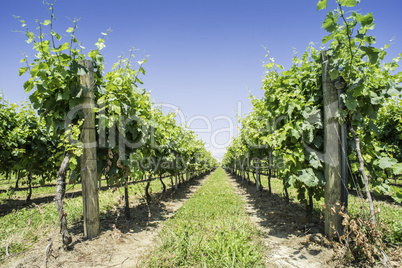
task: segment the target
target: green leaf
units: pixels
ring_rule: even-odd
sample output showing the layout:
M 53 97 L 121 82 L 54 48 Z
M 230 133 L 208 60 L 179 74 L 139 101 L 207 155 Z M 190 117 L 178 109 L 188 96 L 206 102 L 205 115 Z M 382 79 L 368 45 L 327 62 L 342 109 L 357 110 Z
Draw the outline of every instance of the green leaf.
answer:
M 322 38 L 322 44 L 324 44 L 328 42 L 333 39 L 334 35 L 334 33 L 331 33 L 331 34 Z
M 57 93 L 56 96 L 56 102 L 62 100 L 63 99 L 63 95 L 61 93 Z
M 351 97 L 348 96 L 345 102 L 345 104 L 348 110 L 352 111 L 356 111 L 356 109 L 358 105 L 358 103 L 355 98 Z
M 30 80 L 27 81 L 23 83 L 25 84 L 23 86 L 26 93 L 27 93 L 31 90 L 33 89 L 34 85 L 34 83 Z M 31 96 L 33 96 L 32 94 Z
M 275 64 L 277 68 L 281 69 L 282 70 L 285 68 L 281 65 L 277 64 Z
M 43 23 L 43 25 L 47 26 L 48 25 L 52 22 L 49 20 L 45 20 Z
M 19 69 L 19 76 L 23 75 L 26 71 L 27 73 L 28 67 L 22 67 L 20 68 Z
M 53 31 L 51 31 L 51 35 L 55 37 L 56 37 L 56 38 L 59 42 L 61 40 L 61 36 L 57 33 Z
M 293 175 L 292 174 L 289 178 L 288 182 L 291 186 L 295 186 L 294 185 L 297 180 L 297 176 Z
M 314 168 L 317 169 L 321 167 L 322 167 L 322 165 L 316 153 L 314 152 L 313 151 L 310 155 L 309 160 L 310 165 Z
M 80 87 L 77 86 L 77 84 L 72 84 L 70 90 L 72 96 L 75 97 L 79 98 L 81 96 L 80 92 L 81 94 L 81 90 Z
M 138 94 L 143 94 L 145 93 L 145 89 L 143 88 L 138 87 L 133 84 L 132 87 L 133 91 Z
M 397 85 L 392 79 L 388 79 L 388 87 L 387 94 L 390 96 L 399 95 L 401 91 L 401 86 Z
M 314 137 L 314 138 L 313 142 L 317 149 L 320 148 L 320 147 L 323 143 L 323 138 L 321 136 L 318 136 Z
M 369 58 L 369 60 L 371 64 L 375 64 L 377 61 L 379 56 L 379 52 L 380 52 L 378 48 L 377 48 L 362 46 L 361 48 Z
M 393 174 L 396 175 L 401 175 L 402 173 L 402 163 L 398 163 L 392 166 Z
M 107 92 L 105 87 L 101 85 L 96 85 L 96 89 L 99 94 L 103 95 L 107 94 Z
M 74 157 L 73 156 L 70 160 L 69 165 L 70 170 L 75 170 L 76 167 L 78 163 L 77 164 L 77 159 Z
M 376 196 L 380 195 L 389 194 L 390 190 L 390 186 L 387 180 L 385 183 L 377 181 L 374 184 L 373 190 Z
M 69 27 L 66 31 L 68 33 L 70 33 L 74 31 L 74 28 L 73 27 Z
M 104 48 L 105 47 L 104 40 L 100 38 L 99 38 L 97 43 L 94 44 L 97 46 L 98 50 L 100 50 Z
M 379 159 L 378 162 L 379 167 L 383 169 L 390 168 L 396 164 L 397 162 L 397 160 L 393 158 L 387 157 L 383 157 Z
M 365 15 L 357 14 L 359 13 L 355 13 L 352 15 L 355 15 L 357 21 L 364 27 L 364 26 L 372 24 L 374 20 L 372 13 L 369 13 Z
M 337 79 L 339 76 L 339 71 L 337 69 L 333 69 L 329 71 L 330 75 L 330 79 L 333 80 Z
M 393 200 L 398 203 L 402 203 L 402 191 L 397 188 L 393 188 L 397 190 L 396 191 L 392 196 Z
M 298 179 L 299 181 L 304 183 L 307 187 L 314 187 L 318 185 L 319 181 L 318 179 L 311 168 L 306 168 L 308 169 L 304 169 L 301 171 L 301 175 L 299 175 Z
M 57 48 L 53 50 L 55 52 L 59 52 L 69 48 L 69 43 L 67 42 L 61 45 Z
M 333 11 L 330 11 L 326 16 L 326 18 L 323 23 L 322 26 L 326 31 L 331 32 L 331 33 L 335 31 L 337 27 L 337 17 Z
M 371 104 L 376 105 L 378 105 L 382 103 L 383 101 L 384 100 L 375 93 L 376 92 L 370 91 L 370 100 Z M 367 112 L 366 114 L 368 114 Z
M 348 90 L 349 92 L 348 96 L 349 95 L 350 97 L 350 93 L 352 93 L 352 97 L 358 97 L 362 95 L 362 91 L 364 88 L 364 80 L 361 78 L 357 78 L 357 79 L 353 81 Z
M 269 63 L 265 65 L 266 69 L 270 69 L 274 67 L 275 64 L 272 62 Z
M 320 0 L 317 4 L 317 11 L 324 9 L 328 8 L 327 7 L 327 0 Z
M 103 56 L 100 54 L 96 54 L 95 58 L 95 62 L 99 65 L 102 65 L 103 61 Z
M 341 0 L 341 5 L 344 6 L 349 7 L 353 7 L 357 5 L 359 1 L 353 0 Z
M 120 77 L 116 77 L 113 81 L 113 85 L 120 86 L 123 82 L 122 78 Z
M 295 139 L 296 140 L 297 140 L 301 137 L 301 133 L 295 129 L 291 129 L 290 132 L 291 137 Z
M 77 75 L 80 76 L 81 76 L 86 74 L 88 70 L 83 66 L 82 65 L 78 65 L 77 68 Z

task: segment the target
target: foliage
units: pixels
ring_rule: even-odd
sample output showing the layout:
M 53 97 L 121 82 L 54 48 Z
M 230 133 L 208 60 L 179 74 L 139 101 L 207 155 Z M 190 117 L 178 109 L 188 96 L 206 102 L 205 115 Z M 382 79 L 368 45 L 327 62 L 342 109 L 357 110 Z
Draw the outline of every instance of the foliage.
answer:
M 4 98 L 0 96 L 0 115 L 1 119 L 0 128 L 0 163 L 1 173 L 18 173 L 19 176 L 30 173 L 34 176 L 42 177 L 40 181 L 42 185 L 53 176 L 55 175 L 54 168 L 58 164 L 60 155 L 56 152 L 60 142 L 54 138 L 53 131 L 47 128 L 43 120 L 40 119 L 30 105 L 23 103 L 19 105 L 12 103 L 8 103 Z
M 393 106 L 387 105 L 397 96 L 401 93 L 402 72 L 396 73 L 402 54 L 395 58 L 390 62 L 383 62 L 387 54 L 386 49 L 391 45 L 387 44 L 381 48 L 374 47 L 376 41 L 375 37 L 368 34 L 375 26 L 373 13 L 362 14 L 352 11 L 349 18 L 343 9 L 347 7 L 353 7 L 360 1 L 337 1 L 338 8 L 328 13 L 322 27 L 330 34 L 323 38 L 323 43 L 331 41 L 329 54 L 331 58 L 332 68 L 330 72 L 332 80 L 340 75 L 346 85 L 346 90 L 341 96 L 346 106 L 346 110 L 340 110 L 338 117 L 341 122 L 345 121 L 356 130 L 363 145 L 362 149 L 363 157 L 366 162 L 366 167 L 373 179 L 387 174 L 387 168 L 391 169 L 388 175 L 399 173 L 398 167 L 402 164 L 397 164 L 398 153 L 392 152 L 391 148 L 397 144 L 398 135 L 384 139 L 385 131 L 398 132 L 398 119 L 394 120 L 392 125 L 388 123 L 387 130 L 383 129 L 387 120 L 383 114 L 389 108 L 392 112 Z M 353 151 L 354 145 L 349 156 L 351 161 L 352 171 L 356 172 L 358 168 L 357 158 Z
M 389 161 L 385 161 L 384 158 L 379 165 L 381 164 L 383 169 L 390 168 L 394 175 L 398 175 L 402 174 L 402 153 L 400 149 L 402 146 L 402 105 L 400 100 L 394 99 L 388 99 L 385 104 L 385 105 L 380 108 L 376 122 L 377 131 L 375 133 L 375 139 L 384 147 L 380 150 L 390 157 Z
M 310 46 L 300 59 L 296 55 L 293 59 L 294 64 L 289 70 L 279 73 L 278 68 L 282 70 L 282 66 L 275 64 L 271 57 L 266 65 L 267 71 L 263 83 L 263 88 L 265 92 L 265 98 L 261 100 L 252 99 L 253 111 L 246 118 L 241 120 L 242 126 L 239 137 L 233 141 L 232 146 L 238 147 L 229 148 L 223 163 L 227 165 L 244 154 L 251 155 L 260 159 L 268 156 L 268 151 L 272 152 L 275 159 L 275 166 L 279 171 L 279 175 L 288 186 L 296 186 L 299 190 L 299 199 L 306 203 L 306 193 L 319 199 L 322 194 L 323 180 L 322 163 L 315 151 L 321 150 L 323 141 L 320 109 L 322 105 L 320 55 L 314 47 Z M 234 148 L 242 148 L 240 151 Z
M 151 146 L 151 139 L 159 138 L 162 144 L 165 136 L 172 141 L 164 145 L 168 147 L 163 154 L 167 153 L 167 157 L 180 158 L 194 153 L 208 158 L 208 164 L 199 161 L 197 170 L 204 171 L 211 167 L 213 161 L 211 155 L 207 153 L 202 143 L 196 140 L 194 134 L 175 124 L 172 116 L 162 116 L 155 117 L 153 113 L 158 113 L 150 100 L 150 94 L 139 86 L 143 83 L 139 78 L 140 74 L 145 75 L 145 71 L 142 66 L 147 60 L 138 61 L 139 69 L 134 69 L 132 63 L 134 57 L 132 49 L 128 58 L 121 57 L 113 66 L 111 71 L 104 73 L 104 60 L 100 51 L 105 47 L 105 38 L 110 32 L 103 33 L 95 44 L 96 48 L 91 50 L 85 56 L 83 47 L 76 37 L 78 19 L 73 21 L 74 25 L 66 30 L 69 40 L 64 42 L 62 35 L 57 33 L 53 29 L 55 18 L 53 11 L 53 5 L 49 4 L 51 14 L 50 19 L 42 22 L 37 19 L 38 33 L 29 30 L 25 20 L 19 19 L 27 37 L 27 43 L 32 45 L 36 52 L 34 62 L 29 62 L 26 54 L 21 62 L 25 62 L 28 66 L 20 68 L 19 74 L 29 73 L 31 77 L 24 83 L 25 92 L 31 92 L 30 99 L 34 107 L 39 114 L 54 131 L 57 137 L 64 142 L 65 150 L 73 153 L 69 165 L 75 179 L 79 177 L 80 164 L 78 160 L 82 150 L 82 145 L 79 141 L 82 125 L 84 120 L 82 110 L 83 96 L 87 93 L 87 89 L 80 84 L 80 77 L 89 71 L 80 62 L 88 57 L 93 60 L 95 76 L 94 88 L 95 92 L 97 141 L 98 141 L 97 154 L 98 176 L 105 175 L 111 184 L 120 184 L 125 182 L 130 175 L 136 178 L 141 178 L 142 173 L 138 171 L 138 163 L 133 163 L 143 158 L 150 158 L 157 155 Z M 164 125 L 164 132 L 158 136 L 152 135 L 152 130 Z M 176 164 L 175 172 L 183 172 L 187 165 L 178 168 Z M 171 121 L 167 124 L 163 120 Z M 136 152 L 137 157 L 133 156 Z

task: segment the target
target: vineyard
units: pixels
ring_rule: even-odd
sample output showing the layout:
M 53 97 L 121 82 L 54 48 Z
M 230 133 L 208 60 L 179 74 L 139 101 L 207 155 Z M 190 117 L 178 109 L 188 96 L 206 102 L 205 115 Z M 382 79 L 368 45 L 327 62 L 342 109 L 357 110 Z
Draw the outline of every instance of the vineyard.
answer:
M 265 66 L 267 70 L 263 81 L 264 99 L 252 98 L 253 111 L 246 117 L 240 119 L 242 127 L 239 136 L 234 139 L 223 160 L 223 165 L 228 171 L 250 182 L 252 173 L 257 189 L 262 190 L 261 174 L 266 175 L 268 192 L 272 192 L 271 181 L 275 175 L 282 183 L 285 200 L 290 201 L 289 189 L 296 190 L 296 200 L 305 205 L 306 217 L 311 223 L 315 205 L 325 210 L 325 232 L 328 237 L 338 237 L 354 254 L 366 256 L 374 264 L 376 256 L 380 257 L 384 241 L 400 241 L 400 222 L 390 218 L 385 220 L 393 231 L 385 232 L 380 205 L 374 205 L 373 196 L 387 196 L 397 203 L 401 203 L 400 177 L 401 173 L 400 142 L 401 110 L 400 99 L 402 73 L 395 72 L 402 55 L 389 62 L 383 62 L 388 44 L 381 48 L 374 47 L 375 37 L 368 34 L 375 26 L 372 13 L 360 14 L 354 11 L 348 13 L 345 8 L 355 7 L 356 1 L 337 1 L 338 8 L 328 13 L 322 26 L 329 34 L 322 39 L 323 44 L 329 43 L 328 50 L 318 50 L 311 44 L 300 58 L 295 55 L 291 69 L 286 70 L 267 55 L 269 61 Z M 328 1 L 318 1 L 317 10 L 325 9 Z M 350 199 L 352 206 L 347 203 L 350 192 L 356 193 Z M 376 246 L 368 245 L 369 241 L 376 241 Z M 361 206 L 362 210 L 356 210 L 355 206 Z
M 375 26 L 373 13 L 361 14 L 356 10 L 359 0 L 336 0 L 336 9 L 328 11 L 322 26 L 327 33 L 319 50 L 311 43 L 299 57 L 296 53 L 290 69 L 277 64 L 267 50 L 261 98 L 250 96 L 252 110 L 246 116 L 238 115 L 240 133 L 231 140 L 221 163 L 216 160 L 196 133 L 177 119 L 177 113 L 165 113 L 152 99 L 151 93 L 142 87 L 147 59 L 136 61 L 133 47 L 127 57 L 122 56 L 107 72 L 103 50 L 110 32 L 101 33 L 93 49 L 86 53 L 77 36 L 78 19 L 62 33 L 57 33 L 54 4 L 45 3 L 51 17 L 31 27 L 23 18 L 17 17 L 34 55 L 23 54 L 19 75 L 25 78 L 24 89 L 30 101 L 19 104 L 8 102 L 5 95 L 0 96 L 0 265 L 6 267 L 214 267 L 378 267 L 400 267 L 402 259 L 402 123 L 400 55 L 387 62 L 389 44 L 377 48 L 375 37 L 370 35 Z M 323 12 L 327 9 L 327 0 L 319 0 L 316 11 Z

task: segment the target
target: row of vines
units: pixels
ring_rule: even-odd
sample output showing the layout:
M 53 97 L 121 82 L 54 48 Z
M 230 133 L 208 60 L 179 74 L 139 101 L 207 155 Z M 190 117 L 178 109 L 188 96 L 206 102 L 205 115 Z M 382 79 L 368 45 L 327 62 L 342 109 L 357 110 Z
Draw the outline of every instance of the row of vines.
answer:
M 26 65 L 19 70 L 19 75 L 29 75 L 28 80 L 24 84 L 25 91 L 30 93 L 29 104 L 18 105 L 9 103 L 2 97 L 0 110 L 1 114 L 0 173 L 4 173 L 7 179 L 14 173 L 18 177 L 28 178 L 27 182 L 30 188 L 33 181 L 42 185 L 57 178 L 56 201 L 58 208 L 64 245 L 68 246 L 71 242 L 66 223 L 66 214 L 63 210 L 63 202 L 67 183 L 76 183 L 81 181 L 80 174 L 81 168 L 80 157 L 83 151 L 81 139 L 83 123 L 86 119 L 83 112 L 84 95 L 88 92 L 88 88 L 80 84 L 80 77 L 88 73 L 89 69 L 80 62 L 88 58 L 92 60 L 94 69 L 95 121 L 96 129 L 97 170 L 99 185 L 103 179 L 110 185 L 128 187 L 129 182 L 159 178 L 165 189 L 162 178 L 168 176 L 179 181 L 201 175 L 215 168 L 218 164 L 194 133 L 185 126 L 176 123 L 176 115 L 172 113 L 165 115 L 160 108 L 150 100 L 150 94 L 143 89 L 140 75 L 146 75 L 143 66 L 146 60 L 135 62 L 132 49 L 128 58 L 121 57 L 113 66 L 111 71 L 105 72 L 104 59 L 100 51 L 105 47 L 105 38 L 109 32 L 103 33 L 96 43 L 96 47 L 85 54 L 83 45 L 76 39 L 78 19 L 62 35 L 53 31 L 55 21 L 54 6 L 49 3 L 50 20 L 38 21 L 36 31 L 31 31 L 26 22 L 19 18 L 27 38 L 26 42 L 32 45 L 35 53 L 32 61 L 27 54 L 20 62 Z M 128 191 L 126 191 L 126 209 L 128 206 Z M 133 68 L 133 64 L 138 64 L 138 69 Z M 125 217 L 129 217 L 127 208 Z M 146 190 L 148 195 L 149 181 Z
M 344 88 L 339 100 L 342 104 L 338 110 L 335 120 L 341 124 L 346 124 L 347 130 L 349 189 L 359 189 L 370 185 L 372 193 L 389 194 L 391 184 L 399 184 L 402 171 L 401 149 L 402 145 L 402 108 L 400 100 L 401 92 L 402 72 L 397 72 L 402 54 L 386 63 L 388 44 L 381 48 L 375 47 L 376 41 L 374 36 L 369 35 L 369 31 L 375 28 L 373 13 L 361 14 L 353 10 L 360 1 L 352 0 L 336 0 L 337 8 L 328 12 L 322 26 L 329 34 L 322 39 L 322 45 L 319 51 L 311 44 L 301 56 L 294 55 L 293 64 L 287 71 L 267 55 L 269 61 L 265 64 L 266 72 L 262 85 L 265 95 L 261 100 L 251 96 L 252 110 L 247 116 L 238 119 L 241 126 L 238 137 L 234 138 L 224 157 L 222 165 L 231 172 L 243 178 L 251 172 L 256 174 L 255 179 L 257 187 L 261 189 L 260 173 L 268 176 L 268 189 L 271 193 L 270 181 L 274 174 L 283 182 L 285 197 L 289 199 L 287 188 L 292 187 L 297 189 L 299 200 L 306 205 L 307 216 L 311 218 L 313 210 L 313 199 L 319 200 L 324 197 L 325 184 L 323 155 L 325 151 L 323 113 L 325 106 L 323 102 L 322 56 L 324 52 L 330 59 L 330 77 L 336 88 Z M 398 203 L 402 202 L 402 188 L 396 188 L 391 197 Z M 327 0 L 320 0 L 317 5 L 317 10 L 327 9 Z M 370 190 L 363 195 L 370 198 Z M 370 212 L 362 214 L 370 218 Z M 375 224 L 374 217 L 371 223 Z

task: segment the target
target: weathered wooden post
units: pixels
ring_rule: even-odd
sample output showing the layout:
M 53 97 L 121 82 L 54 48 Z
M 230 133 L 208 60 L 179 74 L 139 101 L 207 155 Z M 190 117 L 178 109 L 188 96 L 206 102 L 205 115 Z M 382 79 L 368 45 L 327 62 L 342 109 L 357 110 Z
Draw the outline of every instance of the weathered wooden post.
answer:
M 329 57 L 327 54 L 328 51 L 322 51 L 322 78 L 323 92 L 324 114 L 324 173 L 326 182 L 324 195 L 325 201 L 325 211 L 324 215 L 325 227 L 325 233 L 329 238 L 333 238 L 335 234 L 341 235 L 342 231 L 342 219 L 340 215 L 342 182 L 341 175 L 341 159 L 340 126 L 338 122 L 335 118 L 337 110 L 339 109 L 338 94 L 333 81 L 332 82 L 329 74 L 330 68 Z
M 256 168 L 256 186 L 257 190 L 261 190 L 260 189 L 259 180 L 260 182 L 259 177 L 259 161 Z
M 83 152 L 81 158 L 81 169 L 82 189 L 83 205 L 84 227 L 84 236 L 89 239 L 93 238 L 99 235 L 100 231 L 99 212 L 99 206 L 97 180 L 97 157 L 96 153 L 97 145 L 96 140 L 95 119 L 94 108 L 95 108 L 94 85 L 94 69 L 92 60 L 82 60 L 77 63 L 82 66 L 87 70 L 87 74 L 80 76 L 80 83 L 84 91 L 83 97 L 84 99 L 83 107 L 84 119 L 83 128 L 81 136 L 81 140 L 83 144 Z
M 270 195 L 272 193 L 271 184 L 272 168 L 272 152 L 270 151 L 269 150 L 268 166 L 268 186 Z
M 348 213 L 348 188 L 347 190 L 348 184 L 348 155 L 347 134 L 348 134 L 346 121 L 341 123 L 340 128 L 340 132 L 341 154 L 341 176 L 342 180 L 341 189 L 341 204 L 344 213 Z M 346 85 L 342 77 L 338 77 L 337 81 L 335 83 L 335 87 L 337 90 L 338 96 L 339 108 L 343 110 L 345 109 L 345 105 L 343 100 L 341 97 L 345 90 Z M 345 226 L 342 226 L 342 231 L 341 235 L 343 235 L 345 231 Z
M 234 161 L 233 175 L 236 175 L 236 160 L 234 160 L 235 162 Z

